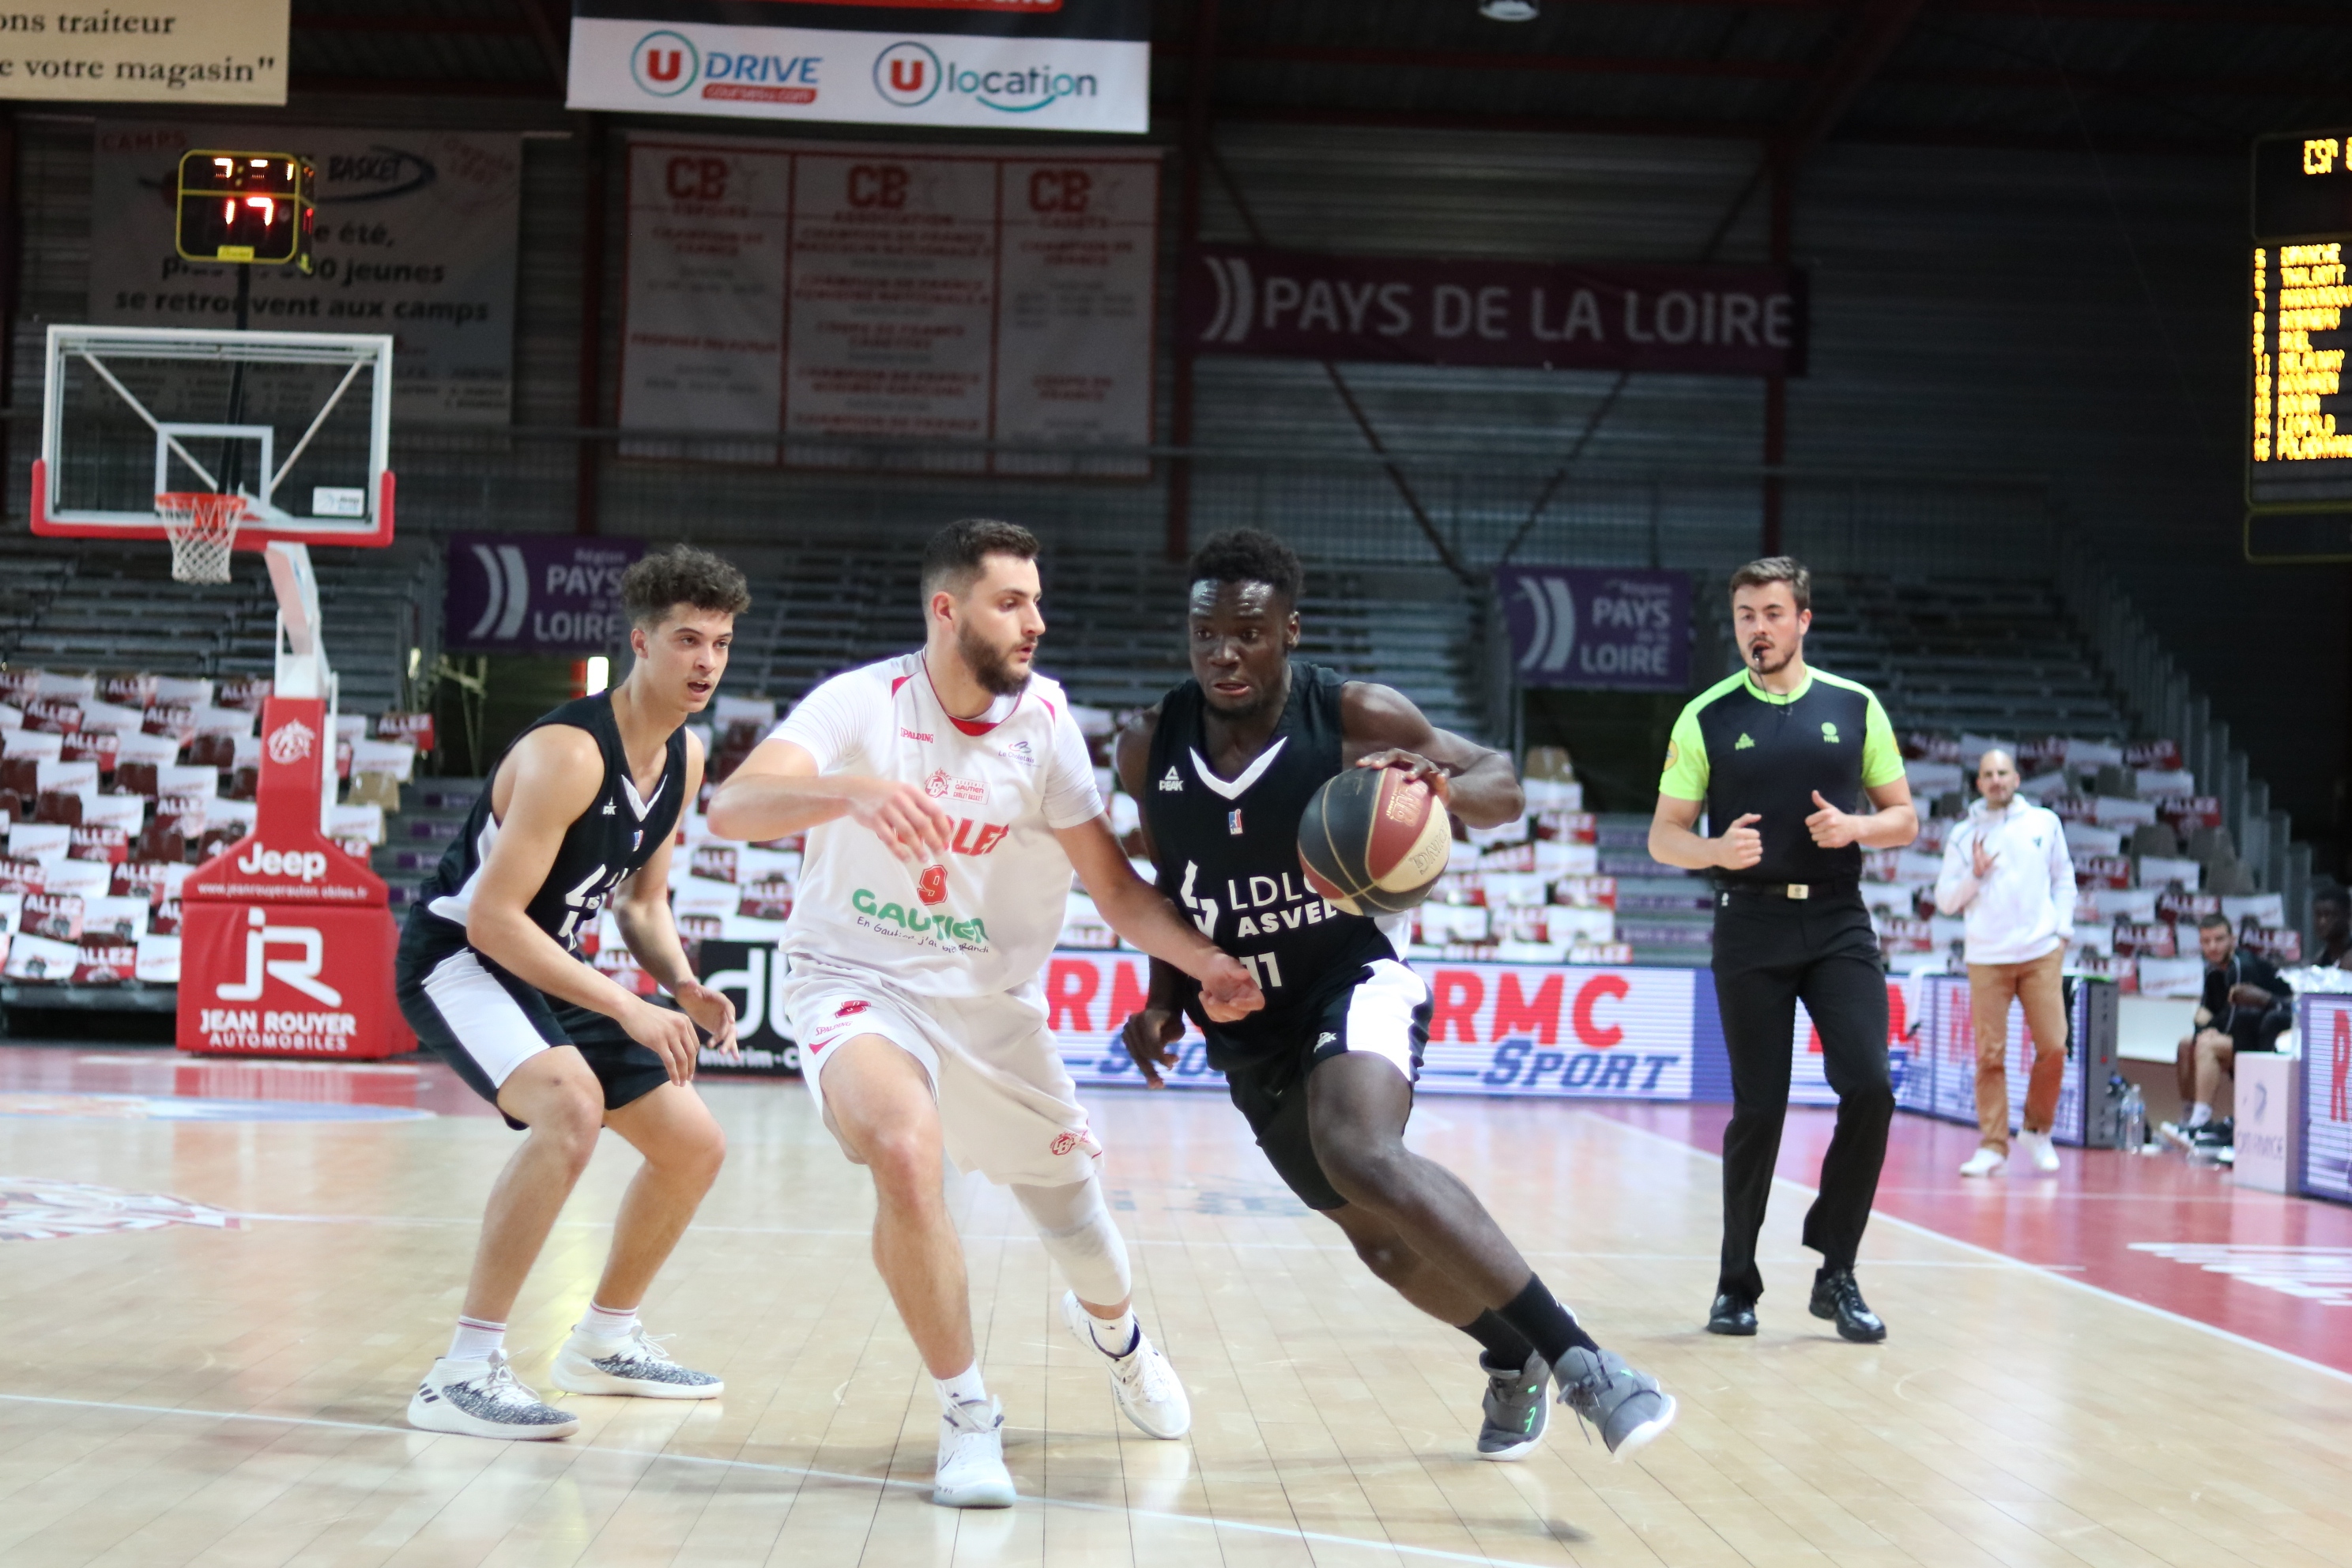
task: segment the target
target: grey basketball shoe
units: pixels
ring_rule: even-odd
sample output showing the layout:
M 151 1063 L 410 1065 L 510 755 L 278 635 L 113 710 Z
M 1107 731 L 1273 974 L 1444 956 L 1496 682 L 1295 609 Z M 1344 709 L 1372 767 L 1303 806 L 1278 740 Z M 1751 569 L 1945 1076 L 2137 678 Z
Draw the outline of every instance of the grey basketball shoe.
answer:
M 616 1341 L 592 1339 L 574 1330 L 554 1361 L 550 1376 L 556 1386 L 569 1393 L 678 1399 L 708 1399 L 723 1394 L 724 1382 L 715 1375 L 688 1369 L 675 1362 L 658 1342 L 649 1337 L 639 1325 L 626 1338 Z
M 1553 1370 L 1559 1389 L 1559 1399 L 1599 1430 L 1612 1458 L 1621 1461 L 1645 1446 L 1670 1426 L 1678 1409 L 1675 1399 L 1663 1392 L 1655 1379 L 1632 1368 L 1615 1352 L 1593 1352 L 1573 1347 Z
M 494 1351 L 479 1361 L 437 1360 L 413 1394 L 406 1415 L 411 1425 L 424 1430 L 494 1438 L 543 1440 L 568 1437 L 579 1428 L 577 1416 L 546 1405 L 513 1377 L 504 1351 Z
M 1533 1354 L 1521 1371 L 1494 1372 L 1481 1358 L 1480 1366 L 1488 1373 L 1489 1386 L 1483 1402 L 1483 1421 L 1477 1442 L 1478 1458 L 1493 1461 L 1517 1461 L 1539 1444 L 1548 1426 L 1547 1382 L 1549 1371 L 1540 1354 Z

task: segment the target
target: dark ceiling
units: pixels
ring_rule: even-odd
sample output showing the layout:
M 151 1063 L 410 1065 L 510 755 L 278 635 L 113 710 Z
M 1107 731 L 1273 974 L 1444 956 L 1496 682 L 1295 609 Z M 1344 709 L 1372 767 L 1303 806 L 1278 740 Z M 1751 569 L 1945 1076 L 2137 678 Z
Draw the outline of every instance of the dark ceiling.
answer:
M 1742 137 L 1803 150 L 1818 139 L 2037 147 L 2238 153 L 2252 134 L 2352 121 L 2352 5 L 2331 0 L 1544 0 L 1532 22 L 1488 21 L 1471 0 L 1298 0 L 1295 3 L 1165 0 L 1155 8 L 1155 110 L 1171 127 L 1186 110 L 1197 59 L 1205 57 L 1212 118 Z M 293 89 L 301 93 L 380 92 L 560 100 L 570 11 L 563 0 L 294 0 Z

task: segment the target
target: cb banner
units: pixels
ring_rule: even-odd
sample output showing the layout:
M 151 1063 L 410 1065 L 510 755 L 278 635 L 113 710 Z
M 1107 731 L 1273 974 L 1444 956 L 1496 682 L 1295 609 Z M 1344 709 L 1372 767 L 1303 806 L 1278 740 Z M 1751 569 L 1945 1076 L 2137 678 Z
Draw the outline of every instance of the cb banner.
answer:
M 707 0 L 575 0 L 568 76 L 569 109 L 890 125 L 1140 133 L 1149 129 L 1150 37 L 1149 0 L 845 0 L 832 5 L 712 5 Z
M 1685 1100 L 1694 1097 L 1694 1016 L 1697 971 L 1438 963 L 1415 966 L 1432 991 L 1430 1035 L 1418 1089 L 1423 1093 Z M 1129 952 L 1064 952 L 1054 953 L 1045 978 L 1045 1003 L 1066 1066 L 1079 1087 L 1134 1085 L 1141 1079 L 1118 1036 L 1127 1017 L 1145 1004 L 1148 960 Z M 1180 1087 L 1223 1088 L 1223 1077 L 1209 1066 L 1199 1031 L 1188 1027 L 1170 1081 Z
M 1689 685 L 1691 628 L 1689 576 L 1677 571 L 1555 567 L 1505 567 L 1496 573 L 1496 595 L 1506 616 L 1517 679 L 1522 688 L 1684 691 Z

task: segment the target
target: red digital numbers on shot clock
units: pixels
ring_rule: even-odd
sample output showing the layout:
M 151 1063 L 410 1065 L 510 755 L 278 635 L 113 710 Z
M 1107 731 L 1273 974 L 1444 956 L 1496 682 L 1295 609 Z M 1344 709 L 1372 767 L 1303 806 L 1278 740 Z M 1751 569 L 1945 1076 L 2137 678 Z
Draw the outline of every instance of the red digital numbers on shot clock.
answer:
M 179 254 L 191 260 L 275 265 L 294 264 L 309 271 L 313 221 L 315 169 L 298 157 L 282 153 L 201 150 L 185 153 L 180 163 L 176 238 Z

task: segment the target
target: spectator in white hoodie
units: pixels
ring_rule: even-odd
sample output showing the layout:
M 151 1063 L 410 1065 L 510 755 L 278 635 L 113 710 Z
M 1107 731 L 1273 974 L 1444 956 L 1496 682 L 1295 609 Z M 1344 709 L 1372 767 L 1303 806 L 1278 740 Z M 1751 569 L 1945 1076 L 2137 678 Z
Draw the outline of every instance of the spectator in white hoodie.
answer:
M 1981 754 L 1978 771 L 1979 800 L 1948 837 L 1936 891 L 1937 907 L 1948 916 L 1965 913 L 1965 943 L 1978 1060 L 1977 1100 L 1981 1145 L 1959 1169 L 1963 1176 L 1989 1176 L 2006 1166 L 2010 1144 L 2005 1033 L 2011 997 L 2021 1002 L 2035 1052 L 2019 1142 L 2036 1171 L 2046 1173 L 2060 1168 L 2050 1133 L 2063 1085 L 2068 1028 L 2062 987 L 2062 964 L 2073 934 L 2077 889 L 2061 822 L 2053 812 L 2018 796 L 2019 773 L 2012 754 L 1995 748 Z

